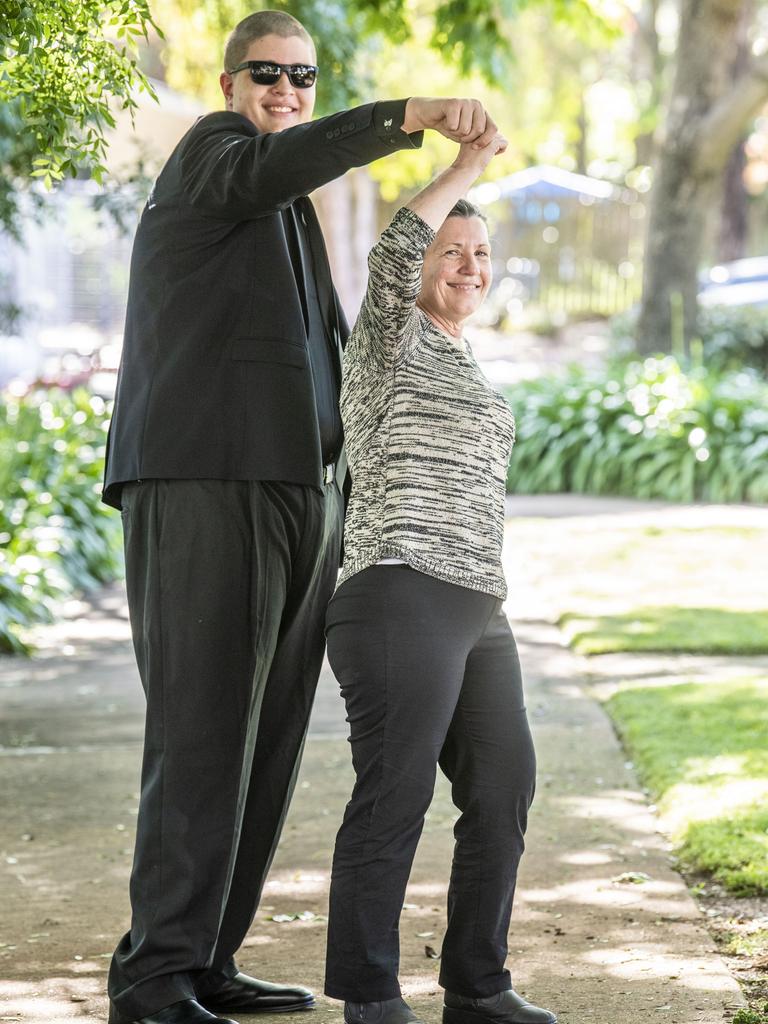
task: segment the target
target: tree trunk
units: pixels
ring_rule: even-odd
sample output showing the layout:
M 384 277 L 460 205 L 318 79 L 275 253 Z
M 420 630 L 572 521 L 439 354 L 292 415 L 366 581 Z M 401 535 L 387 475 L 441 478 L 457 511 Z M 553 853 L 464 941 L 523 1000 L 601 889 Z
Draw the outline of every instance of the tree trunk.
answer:
M 644 260 L 644 279 L 637 342 L 640 353 L 665 352 L 687 352 L 689 340 L 696 334 L 697 308 L 697 273 L 707 211 L 713 196 L 712 182 L 697 181 L 692 154 L 683 151 L 673 160 L 664 152 L 651 197 L 649 223 Z
M 726 91 L 743 0 L 682 0 L 675 72 L 663 141 L 660 149 L 650 204 L 642 303 L 638 327 L 638 349 L 644 353 L 685 349 L 697 330 L 697 275 L 707 210 L 711 207 L 717 168 L 701 157 L 709 116 Z
M 742 258 L 746 251 L 749 230 L 748 207 L 749 200 L 744 183 L 744 172 L 746 165 L 745 143 L 741 142 L 733 151 L 726 167 L 724 176 L 716 259 L 721 263 Z
M 745 144 L 743 138 L 732 151 L 725 169 L 722 185 L 722 196 L 715 258 L 722 262 L 739 259 L 745 255 L 748 237 L 748 197 L 744 182 L 744 172 L 746 165 Z M 749 29 L 754 16 L 754 0 L 746 0 L 742 12 L 738 29 L 737 49 L 731 72 L 732 81 L 736 82 L 746 73 L 749 63 L 750 48 Z
M 654 163 L 656 140 L 656 125 L 660 106 L 662 101 L 665 58 L 661 53 L 656 25 L 659 0 L 643 0 L 635 16 L 635 30 L 632 36 L 629 73 L 639 98 L 645 96 L 639 111 L 639 122 L 640 130 L 634 141 L 636 166 Z
M 576 168 L 577 173 L 586 175 L 588 161 L 587 154 L 588 132 L 588 124 L 584 99 L 584 95 L 582 92 L 577 120 L 578 135 L 575 144 Z

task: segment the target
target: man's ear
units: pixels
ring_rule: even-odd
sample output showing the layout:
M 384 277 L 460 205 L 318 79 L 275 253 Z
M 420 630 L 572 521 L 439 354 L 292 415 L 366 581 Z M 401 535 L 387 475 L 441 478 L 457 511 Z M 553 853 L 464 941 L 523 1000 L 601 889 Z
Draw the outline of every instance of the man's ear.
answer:
M 219 79 L 221 88 L 225 98 L 226 110 L 233 110 L 233 88 L 234 84 L 232 76 L 226 72 L 222 72 Z

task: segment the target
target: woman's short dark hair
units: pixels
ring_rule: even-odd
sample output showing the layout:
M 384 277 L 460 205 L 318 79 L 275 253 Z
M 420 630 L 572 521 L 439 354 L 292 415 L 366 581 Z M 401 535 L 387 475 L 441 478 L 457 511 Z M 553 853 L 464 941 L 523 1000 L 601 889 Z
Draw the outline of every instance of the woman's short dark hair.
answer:
M 459 199 L 447 215 L 449 217 L 459 217 L 467 219 L 477 217 L 487 224 L 487 218 L 477 206 L 465 199 Z
M 246 59 L 246 54 L 252 42 L 272 34 L 285 38 L 296 36 L 307 42 L 314 54 L 315 50 L 312 38 L 301 23 L 291 15 L 284 11 L 264 10 L 255 12 L 239 22 L 227 40 L 224 57 L 224 67 L 228 72 Z

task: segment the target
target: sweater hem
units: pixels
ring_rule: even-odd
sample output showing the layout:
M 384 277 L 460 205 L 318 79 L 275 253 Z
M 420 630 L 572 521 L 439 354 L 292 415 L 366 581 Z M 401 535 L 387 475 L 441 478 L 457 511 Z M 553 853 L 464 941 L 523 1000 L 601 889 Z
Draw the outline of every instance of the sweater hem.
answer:
M 413 553 L 405 548 L 391 545 L 384 545 L 377 549 L 351 559 L 345 558 L 341 573 L 336 584 L 336 590 L 349 578 L 385 558 L 395 558 L 402 559 L 413 569 L 445 582 L 485 593 L 504 601 L 507 596 L 506 581 L 488 579 L 478 575 L 450 569 L 432 559 Z

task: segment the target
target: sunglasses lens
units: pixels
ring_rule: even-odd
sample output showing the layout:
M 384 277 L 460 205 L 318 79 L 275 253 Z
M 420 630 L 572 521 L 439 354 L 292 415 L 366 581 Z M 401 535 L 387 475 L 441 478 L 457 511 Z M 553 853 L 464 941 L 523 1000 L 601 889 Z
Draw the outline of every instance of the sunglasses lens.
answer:
M 292 84 L 297 88 L 306 88 L 310 87 L 314 84 L 316 76 L 316 72 L 314 67 L 310 66 L 295 65 L 291 70 L 289 77 Z
M 250 66 L 251 77 L 254 83 L 261 85 L 273 85 L 279 80 L 281 73 L 280 67 L 272 64 L 254 64 Z

